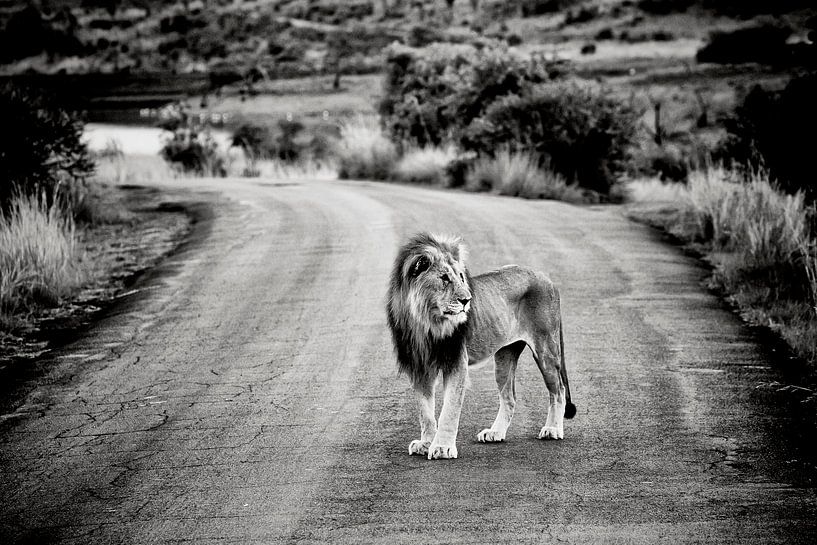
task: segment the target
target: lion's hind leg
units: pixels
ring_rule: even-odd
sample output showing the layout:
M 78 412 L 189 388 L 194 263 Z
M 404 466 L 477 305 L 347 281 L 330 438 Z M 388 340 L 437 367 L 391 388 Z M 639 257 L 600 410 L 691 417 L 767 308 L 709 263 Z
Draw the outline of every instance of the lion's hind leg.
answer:
M 564 419 L 566 403 L 566 389 L 561 376 L 561 348 L 558 335 L 546 334 L 536 344 L 533 350 L 535 360 L 542 374 L 548 390 L 549 397 L 548 412 L 545 424 L 541 429 L 538 435 L 538 439 L 564 439 Z
M 499 394 L 499 409 L 494 422 L 490 428 L 485 429 L 478 433 L 477 438 L 479 442 L 497 442 L 504 441 L 513 416 L 516 402 L 515 387 L 515 377 L 518 359 L 521 353 L 527 345 L 523 340 L 501 348 L 494 356 L 495 364 L 495 376 Z

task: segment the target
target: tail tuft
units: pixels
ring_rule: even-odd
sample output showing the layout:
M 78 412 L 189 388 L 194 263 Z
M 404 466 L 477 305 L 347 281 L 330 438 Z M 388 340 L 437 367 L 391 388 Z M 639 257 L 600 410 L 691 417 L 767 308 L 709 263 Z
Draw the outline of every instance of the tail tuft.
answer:
M 572 419 L 576 414 L 576 406 L 571 402 L 567 402 L 565 409 L 564 418 L 568 419 Z

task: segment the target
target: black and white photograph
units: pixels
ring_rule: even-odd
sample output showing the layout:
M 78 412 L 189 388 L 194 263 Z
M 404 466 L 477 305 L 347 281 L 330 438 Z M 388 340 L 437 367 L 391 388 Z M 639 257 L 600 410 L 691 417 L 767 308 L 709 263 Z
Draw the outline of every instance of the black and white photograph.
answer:
M 817 4 L 812 0 L 0 0 L 0 545 L 583 544 L 817 544 Z

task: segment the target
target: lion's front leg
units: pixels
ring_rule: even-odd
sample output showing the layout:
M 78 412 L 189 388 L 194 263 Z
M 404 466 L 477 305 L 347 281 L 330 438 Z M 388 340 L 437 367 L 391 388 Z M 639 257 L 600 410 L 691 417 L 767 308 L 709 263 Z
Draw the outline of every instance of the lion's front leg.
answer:
M 430 446 L 437 432 L 437 421 L 435 417 L 435 381 L 429 381 L 431 384 L 419 384 L 414 386 L 415 395 L 417 400 L 419 411 L 419 417 L 421 432 L 421 436 L 419 440 L 413 440 L 409 445 L 408 449 L 410 455 L 418 454 L 424 456 L 428 454 Z
M 467 358 L 463 360 L 457 368 L 444 377 L 444 399 L 439 421 L 439 426 L 436 434 L 429 448 L 428 459 L 444 459 L 457 458 L 458 454 L 456 446 L 456 439 L 458 431 L 460 416 L 464 398 L 467 378 Z

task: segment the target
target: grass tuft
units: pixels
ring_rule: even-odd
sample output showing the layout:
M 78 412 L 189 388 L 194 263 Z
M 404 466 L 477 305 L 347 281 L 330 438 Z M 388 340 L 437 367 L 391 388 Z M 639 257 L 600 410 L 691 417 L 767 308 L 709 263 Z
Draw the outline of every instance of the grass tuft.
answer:
M 66 216 L 59 204 L 48 205 L 45 198 L 26 196 L 14 197 L 8 212 L 0 215 L 0 324 L 7 326 L 13 323 L 14 315 L 28 313 L 41 306 L 55 304 L 83 282 L 85 275 L 79 263 L 73 220 Z
M 384 180 L 388 179 L 397 160 L 397 149 L 380 127 L 376 118 L 359 117 L 342 123 L 340 138 L 335 150 L 338 158 L 339 177 L 343 179 L 357 179 Z
M 391 177 L 402 182 L 446 186 L 447 176 L 447 168 L 457 155 L 456 148 L 449 146 L 441 147 L 430 146 L 410 149 L 401 157 L 394 167 Z
M 569 185 L 562 176 L 550 169 L 548 164 L 541 168 L 539 157 L 534 154 L 523 152 L 514 152 L 504 149 L 497 152 L 496 157 L 480 157 L 471 167 L 466 177 L 466 189 L 474 191 L 495 191 L 502 195 L 515 196 L 530 199 L 553 199 L 576 203 L 586 202 L 584 194 L 576 185 Z

